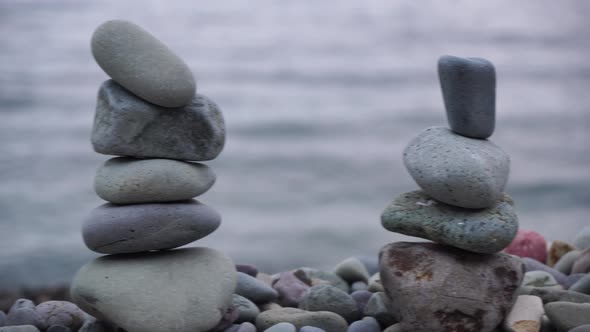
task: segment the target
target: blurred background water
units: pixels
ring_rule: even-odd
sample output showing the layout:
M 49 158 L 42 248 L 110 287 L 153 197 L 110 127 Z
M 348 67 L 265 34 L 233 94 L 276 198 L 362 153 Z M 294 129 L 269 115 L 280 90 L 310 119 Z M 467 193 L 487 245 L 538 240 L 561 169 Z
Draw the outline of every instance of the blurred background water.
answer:
M 15 1 L 0 0 L 0 289 L 20 285 L 36 286 L 67 282 L 84 262 L 96 256 L 83 246 L 79 227 L 89 210 L 102 203 L 92 190 L 94 171 L 107 157 L 93 152 L 89 139 L 98 87 L 107 77 L 93 61 L 88 43 L 94 28 L 107 19 L 128 19 L 146 28 L 176 51 L 195 72 L 199 90 L 222 106 L 227 124 L 227 145 L 219 158 L 211 163 L 219 180 L 200 200 L 219 210 L 224 219 L 218 232 L 192 245 L 213 246 L 228 253 L 237 262 L 252 263 L 269 272 L 305 265 L 328 269 L 343 258 L 357 254 L 374 255 L 383 244 L 406 238 L 383 230 L 379 222 L 380 211 L 398 194 L 417 188 L 403 166 L 401 157 L 403 146 L 421 130 L 431 125 L 447 125 L 436 70 L 436 59 L 443 54 L 486 57 L 497 67 L 497 129 L 492 139 L 512 156 L 512 170 L 507 192 L 515 198 L 522 228 L 535 229 L 550 239 L 570 240 L 588 220 L 590 197 L 589 113 L 590 97 L 589 1 L 466 1 L 353 1 L 191 1 Z

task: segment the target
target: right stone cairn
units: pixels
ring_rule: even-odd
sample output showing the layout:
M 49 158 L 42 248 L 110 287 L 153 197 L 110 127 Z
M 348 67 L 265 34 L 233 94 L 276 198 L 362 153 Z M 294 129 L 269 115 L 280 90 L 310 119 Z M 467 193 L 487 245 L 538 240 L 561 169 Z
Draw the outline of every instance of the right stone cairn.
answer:
M 379 254 L 380 275 L 392 313 L 398 320 L 403 331 L 493 331 L 509 312 L 516 298 L 515 292 L 520 284 L 524 274 L 522 262 L 516 257 L 499 252 L 511 243 L 518 229 L 518 222 L 511 198 L 503 192 L 509 175 L 509 156 L 499 147 L 487 139 L 493 132 L 495 124 L 495 70 L 492 63 L 484 59 L 443 56 L 438 61 L 438 71 L 450 129 L 442 127 L 431 127 L 422 132 L 408 144 L 404 152 L 404 164 L 421 190 L 401 194 L 384 211 L 381 218 L 383 227 L 390 231 L 426 239 L 435 242 L 399 242 L 386 245 Z

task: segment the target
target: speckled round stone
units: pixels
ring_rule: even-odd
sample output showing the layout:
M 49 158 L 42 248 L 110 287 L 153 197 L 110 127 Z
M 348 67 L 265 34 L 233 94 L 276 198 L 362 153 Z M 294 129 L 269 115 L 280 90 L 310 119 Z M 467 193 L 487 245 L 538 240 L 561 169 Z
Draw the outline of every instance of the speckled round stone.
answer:
M 496 81 L 495 68 L 490 61 L 480 58 L 465 58 L 446 55 L 439 58 L 438 63 L 438 72 L 449 125 L 454 132 L 467 137 L 485 139 L 492 135 L 495 127 L 495 99 Z
M 99 66 L 112 78 L 134 94 L 151 103 L 166 107 L 178 107 L 188 104 L 196 92 L 196 86 L 194 78 L 188 66 L 164 44 L 139 26 L 130 22 L 121 20 L 111 20 L 100 25 L 93 34 L 91 44 L 92 53 Z
M 427 195 L 439 201 L 456 206 L 474 209 L 493 207 L 501 197 L 509 175 L 510 161 L 509 156 L 499 147 L 487 140 L 467 138 L 456 134 L 446 128 L 440 127 L 431 127 L 422 132 L 408 144 L 404 151 L 404 163 L 411 176 Z
M 46 301 L 36 306 L 37 311 L 48 326 L 56 325 L 57 326 L 62 326 L 70 329 L 76 331 L 81 327 L 86 317 L 86 315 L 78 306 L 73 303 L 65 301 Z
M 434 200 L 421 191 L 415 191 L 400 195 L 386 208 L 381 217 L 383 227 L 390 231 L 431 240 L 438 243 L 445 244 L 466 250 L 479 253 L 494 253 L 500 251 L 510 244 L 518 229 L 518 218 L 512 207 L 513 202 L 508 195 L 503 194 L 493 207 L 477 210 L 467 209 L 446 204 Z
M 99 253 L 110 254 L 131 253 L 175 248 L 197 240 L 210 234 L 218 228 L 221 222 L 221 217 L 215 210 L 195 200 L 185 202 L 152 204 L 124 205 L 104 204 L 94 209 L 83 225 L 82 233 L 84 241 L 88 248 Z

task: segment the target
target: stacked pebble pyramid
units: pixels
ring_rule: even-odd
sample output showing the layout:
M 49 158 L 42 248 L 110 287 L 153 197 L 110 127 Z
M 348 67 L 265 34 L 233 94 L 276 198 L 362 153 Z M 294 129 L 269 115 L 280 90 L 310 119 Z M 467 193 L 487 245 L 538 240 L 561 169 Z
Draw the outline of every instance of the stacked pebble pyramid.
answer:
M 403 331 L 491 331 L 499 325 L 511 308 L 523 276 L 523 267 L 519 258 L 499 252 L 511 243 L 518 230 L 518 222 L 511 198 L 503 192 L 509 173 L 509 156 L 499 147 L 487 139 L 492 135 L 495 125 L 495 70 L 493 64 L 485 59 L 442 56 L 438 63 L 438 71 L 450 129 L 442 127 L 431 127 L 420 133 L 405 149 L 403 158 L 406 168 L 421 189 L 400 195 L 384 211 L 381 218 L 383 227 L 390 231 L 434 241 L 425 243 L 401 242 L 389 244 L 382 248 L 379 259 L 381 280 L 390 303 L 392 312 L 400 322 Z
M 108 203 L 94 209 L 83 225 L 82 238 L 89 249 L 107 255 L 93 260 L 79 270 L 71 286 L 71 294 L 74 302 L 91 315 L 120 327 L 129 332 L 172 331 L 208 331 L 218 324 L 231 306 L 233 291 L 238 283 L 235 266 L 229 257 L 213 249 L 201 247 L 171 250 L 207 236 L 219 227 L 222 218 L 215 210 L 193 199 L 211 188 L 217 177 L 207 165 L 192 162 L 215 159 L 224 147 L 225 127 L 221 111 L 215 103 L 203 95 L 197 94 L 193 75 L 185 63 L 152 35 L 133 23 L 116 20 L 99 25 L 92 38 L 92 52 L 97 63 L 112 79 L 103 83 L 99 90 L 91 143 L 97 153 L 120 156 L 108 160 L 98 169 L 95 180 L 95 192 Z

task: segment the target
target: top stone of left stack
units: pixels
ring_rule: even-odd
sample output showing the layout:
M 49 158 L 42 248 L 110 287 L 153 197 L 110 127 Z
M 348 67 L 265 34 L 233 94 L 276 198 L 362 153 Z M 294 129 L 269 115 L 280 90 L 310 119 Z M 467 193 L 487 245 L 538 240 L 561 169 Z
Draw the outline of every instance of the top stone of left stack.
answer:
M 131 22 L 119 20 L 112 20 L 104 23 L 97 28 L 92 37 L 91 45 L 92 53 L 97 63 L 112 79 L 137 96 L 151 103 L 165 107 L 181 107 L 190 103 L 196 92 L 196 86 L 194 78 L 187 65 L 165 45 L 149 33 Z

